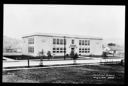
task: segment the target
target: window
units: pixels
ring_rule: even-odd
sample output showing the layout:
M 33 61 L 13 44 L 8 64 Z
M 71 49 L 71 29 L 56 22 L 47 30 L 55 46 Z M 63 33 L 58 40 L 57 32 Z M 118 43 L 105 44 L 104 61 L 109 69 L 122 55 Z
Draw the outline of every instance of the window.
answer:
M 82 40 L 82 45 L 84 45 L 84 40 Z
M 88 39 L 88 45 L 90 45 L 90 41 Z
M 60 45 L 58 44 L 63 45 L 65 41 L 65 45 L 66 43 L 66 39 L 53 39 L 53 44 L 55 44 Z
M 87 51 L 83 51 L 86 53 L 87 53 Z
M 54 51 L 56 48 L 53 48 Z
M 56 44 L 56 39 L 53 39 L 53 44 Z
M 63 44 L 63 39 L 60 39 L 60 44 Z
M 28 49 L 28 53 L 34 53 L 34 47 L 32 46 L 30 47 L 29 45 Z
M 74 44 L 74 40 L 72 40 L 72 44 Z
M 29 38 L 28 40 L 28 44 L 34 44 L 34 38 Z
M 90 40 L 79 40 L 79 45 L 90 45 Z
M 59 50 L 59 48 L 56 49 Z
M 79 45 L 81 45 L 81 40 L 79 40 Z
M 85 40 L 85 45 L 87 45 L 87 40 Z
M 60 48 L 61 51 L 63 48 Z
M 63 47 L 59 48 L 60 47 L 56 48 L 53 48 L 53 53 L 62 53 L 66 52 L 66 48 L 65 47 L 65 51 Z
M 54 50 L 53 53 L 56 53 Z
M 57 44 L 59 44 L 59 39 L 57 39 Z
M 90 48 L 79 48 L 79 53 L 89 53 L 90 52 Z

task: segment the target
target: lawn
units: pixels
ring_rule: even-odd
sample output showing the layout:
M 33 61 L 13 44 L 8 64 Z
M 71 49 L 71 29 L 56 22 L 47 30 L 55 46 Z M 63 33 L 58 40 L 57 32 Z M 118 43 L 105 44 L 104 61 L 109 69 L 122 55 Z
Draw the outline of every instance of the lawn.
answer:
M 17 70 L 7 71 L 3 71 L 3 82 L 15 82 L 34 83 L 64 83 L 81 84 L 123 84 L 124 80 L 124 68 L 123 66 L 115 65 L 86 65 L 82 66 L 78 66 L 66 67 L 53 68 L 31 69 Z

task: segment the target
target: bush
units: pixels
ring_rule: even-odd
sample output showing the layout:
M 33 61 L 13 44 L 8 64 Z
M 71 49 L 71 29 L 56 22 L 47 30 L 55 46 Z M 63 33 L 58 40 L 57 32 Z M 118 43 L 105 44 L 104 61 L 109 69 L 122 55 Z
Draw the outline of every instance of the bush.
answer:
M 52 56 L 50 51 L 47 52 L 48 59 L 51 59 Z
M 105 58 L 107 57 L 107 52 L 103 52 L 102 56 Z

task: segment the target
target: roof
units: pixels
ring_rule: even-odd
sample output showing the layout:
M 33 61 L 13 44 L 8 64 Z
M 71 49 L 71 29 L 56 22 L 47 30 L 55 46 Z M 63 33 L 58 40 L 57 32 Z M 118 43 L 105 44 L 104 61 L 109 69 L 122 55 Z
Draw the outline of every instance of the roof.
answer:
M 22 38 L 24 38 L 34 36 L 42 36 L 55 37 L 61 37 L 74 38 L 80 38 L 93 39 L 101 40 L 103 39 L 99 37 L 89 36 L 85 35 L 87 36 L 83 35 L 72 35 L 66 34 L 62 34 L 48 33 L 31 33 L 33 34 L 28 34 L 23 36 Z

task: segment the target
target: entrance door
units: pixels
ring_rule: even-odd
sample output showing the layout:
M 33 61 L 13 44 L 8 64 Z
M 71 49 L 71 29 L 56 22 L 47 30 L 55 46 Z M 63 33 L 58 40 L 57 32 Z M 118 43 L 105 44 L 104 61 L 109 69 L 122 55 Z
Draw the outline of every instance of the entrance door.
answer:
M 74 48 L 70 48 L 72 49 L 70 50 L 74 52 Z

